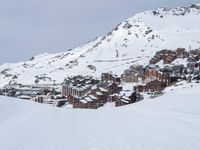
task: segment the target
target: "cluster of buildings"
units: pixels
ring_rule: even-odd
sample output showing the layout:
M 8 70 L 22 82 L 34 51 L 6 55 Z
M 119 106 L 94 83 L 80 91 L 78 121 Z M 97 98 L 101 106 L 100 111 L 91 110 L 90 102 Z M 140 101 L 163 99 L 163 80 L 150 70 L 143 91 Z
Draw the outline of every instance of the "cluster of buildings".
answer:
M 58 100 L 66 100 L 65 97 L 62 96 L 60 90 L 59 91 L 60 85 L 46 84 L 37 84 L 31 85 L 13 84 L 7 84 L 9 85 L 5 85 L 1 90 L 0 88 L 0 95 L 3 95 L 11 97 L 15 97 L 21 99 L 30 100 L 41 103 L 45 103 L 55 105 L 57 104 Z
M 74 109 L 75 108 L 96 109 L 102 106 L 108 102 L 114 102 L 116 106 L 120 106 L 128 104 L 133 103 L 142 99 L 142 96 L 138 93 L 137 93 L 132 90 L 131 93 L 122 93 L 123 89 L 121 83 L 121 78 L 117 76 L 110 73 L 102 73 L 101 78 L 100 80 L 87 76 L 73 76 L 75 77 L 65 79 L 65 81 L 62 86 L 62 95 L 66 96 L 68 100 L 68 103 L 72 105 Z M 133 96 L 134 94 L 135 92 L 135 96 Z
M 162 50 L 156 53 L 154 57 L 150 60 L 149 65 L 144 66 L 142 65 L 133 65 L 126 69 L 122 75 L 118 76 L 111 73 L 102 73 L 100 78 L 96 78 L 96 79 L 91 76 L 83 76 L 81 75 L 69 77 L 66 78 L 61 85 L 52 84 L 54 85 L 47 84 L 43 85 L 39 84 L 31 85 L 11 84 L 7 85 L 2 89 L 0 89 L 0 95 L 4 94 L 3 95 L 21 98 L 35 101 L 41 103 L 45 103 L 52 104 L 56 106 L 60 107 L 64 105 L 69 105 L 74 108 L 95 109 L 105 105 L 107 103 L 113 103 L 116 107 L 130 104 L 134 103 L 143 99 L 142 93 L 156 93 L 160 92 L 167 87 L 177 82 L 182 80 L 186 80 L 189 82 L 194 79 L 196 80 L 200 80 L 200 49 L 192 50 L 187 52 L 184 48 L 179 48 L 174 51 L 168 50 Z M 187 59 L 186 64 L 173 65 L 172 62 L 178 58 Z M 133 85 L 127 91 L 126 87 L 127 84 Z M 157 65 L 161 60 L 165 65 L 161 66 Z
M 162 60 L 163 60 L 163 64 L 168 64 L 172 63 L 175 59 L 180 58 L 185 58 L 189 57 L 189 53 L 183 48 L 179 48 L 174 51 L 172 50 L 166 50 L 166 49 L 156 52 L 155 56 L 149 61 L 149 64 L 156 64 Z
M 168 50 L 162 50 L 156 53 L 154 57 L 150 60 L 149 65 L 145 66 L 141 65 L 134 65 L 125 70 L 121 77 L 124 82 L 136 82 L 139 84 L 136 86 L 134 86 L 134 91 L 141 92 L 150 92 L 161 91 L 166 87 L 171 85 L 172 84 L 181 80 L 188 80 L 189 83 L 193 79 L 199 79 L 200 77 L 200 49 L 192 50 L 188 52 L 184 49 L 183 48 L 179 48 L 174 51 Z M 174 65 L 171 63 L 175 60 L 180 58 L 185 59 L 186 59 L 186 64 Z M 164 66 L 160 67 L 161 66 L 157 65 L 155 65 L 161 61 L 163 61 Z
M 163 64 L 170 64 L 175 60 L 180 58 L 181 59 L 187 59 L 188 64 L 194 64 L 200 60 L 200 49 L 191 50 L 187 51 L 186 50 L 185 48 L 178 48 L 175 50 L 166 50 L 166 49 L 156 52 L 155 56 L 149 61 L 149 64 L 156 64 L 161 61 L 163 61 Z

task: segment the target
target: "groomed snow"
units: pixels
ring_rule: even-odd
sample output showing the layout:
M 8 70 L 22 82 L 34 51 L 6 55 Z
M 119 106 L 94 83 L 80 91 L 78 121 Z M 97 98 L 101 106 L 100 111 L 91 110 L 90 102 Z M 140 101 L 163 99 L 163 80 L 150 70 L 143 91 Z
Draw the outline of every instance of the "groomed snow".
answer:
M 73 150 L 152 150 L 199 150 L 200 146 L 199 142 L 200 136 L 200 91 L 200 84 L 195 83 L 191 84 L 187 84 L 183 83 L 183 85 L 168 88 L 164 96 L 153 99 L 147 99 L 132 105 L 116 108 L 109 106 L 96 110 L 85 110 L 61 108 L 56 108 L 49 106 L 27 101 L 4 97 L 0 97 L 0 150 L 62 150 L 66 149 Z

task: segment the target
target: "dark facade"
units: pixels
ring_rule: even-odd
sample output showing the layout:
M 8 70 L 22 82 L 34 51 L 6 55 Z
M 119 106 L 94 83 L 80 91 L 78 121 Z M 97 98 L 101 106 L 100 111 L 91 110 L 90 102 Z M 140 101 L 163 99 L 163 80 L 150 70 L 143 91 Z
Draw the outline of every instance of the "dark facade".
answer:
M 139 85 L 136 87 L 134 88 L 139 92 L 150 92 L 161 91 L 166 87 L 166 83 L 165 83 L 161 81 L 155 80 L 150 82 L 145 85 Z

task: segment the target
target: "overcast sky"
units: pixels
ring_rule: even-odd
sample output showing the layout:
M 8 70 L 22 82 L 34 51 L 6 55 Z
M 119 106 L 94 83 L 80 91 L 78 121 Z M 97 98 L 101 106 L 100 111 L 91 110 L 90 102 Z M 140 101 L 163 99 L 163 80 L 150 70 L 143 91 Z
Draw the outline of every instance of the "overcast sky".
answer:
M 15 62 L 28 59 L 34 55 L 46 52 L 51 53 L 60 52 L 75 47 L 95 38 L 95 37 L 103 35 L 113 29 L 116 25 L 130 17 L 136 13 L 141 11 L 164 6 L 169 7 L 173 7 L 181 5 L 186 5 L 192 3 L 200 3 L 200 0 L 116 0 L 45 0 L 0 0 L 0 64 L 7 62 Z

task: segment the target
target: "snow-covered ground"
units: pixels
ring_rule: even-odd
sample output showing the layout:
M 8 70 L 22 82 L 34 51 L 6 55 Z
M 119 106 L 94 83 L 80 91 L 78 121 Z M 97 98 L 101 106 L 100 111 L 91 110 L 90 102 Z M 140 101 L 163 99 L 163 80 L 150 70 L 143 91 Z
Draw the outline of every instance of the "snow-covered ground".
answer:
M 63 108 L 57 108 L 28 101 L 15 99 L 6 97 L 0 97 L 0 150 L 61 150 L 65 149 L 74 150 L 154 150 L 199 150 L 200 146 L 199 142 L 200 136 L 200 83 L 193 83 L 187 84 L 183 82 L 175 86 L 167 88 L 164 96 L 152 99 L 148 99 L 131 105 L 118 108 L 112 107 L 110 105 L 97 110 L 86 110 Z

